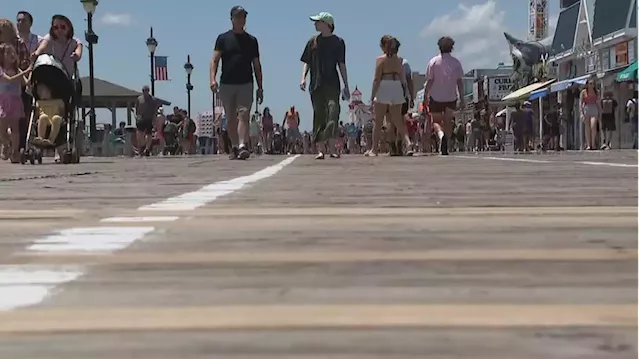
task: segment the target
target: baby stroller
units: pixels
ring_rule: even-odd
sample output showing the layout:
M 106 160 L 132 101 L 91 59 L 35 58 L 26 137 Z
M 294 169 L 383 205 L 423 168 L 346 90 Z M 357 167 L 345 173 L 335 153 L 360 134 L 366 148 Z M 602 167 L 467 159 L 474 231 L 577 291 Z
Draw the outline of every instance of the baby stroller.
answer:
M 81 96 L 81 84 L 76 84 L 77 78 L 77 67 L 73 77 L 68 76 L 67 72 L 61 62 L 51 55 L 42 54 L 36 59 L 31 76 L 31 87 L 33 91 L 33 110 L 29 117 L 29 124 L 27 132 L 27 144 L 25 149 L 21 151 L 21 163 L 25 164 L 27 160 L 32 164 L 36 162 L 42 164 L 43 150 L 53 150 L 64 145 L 64 149 L 60 149 L 60 159 L 63 164 L 80 163 L 80 155 L 77 142 L 79 132 L 77 108 L 77 101 Z M 51 91 L 52 99 L 62 99 L 65 105 L 65 114 L 59 134 L 53 143 L 49 145 L 40 144 L 33 141 L 36 136 L 38 116 L 36 112 L 36 104 L 38 97 L 36 89 L 38 84 L 45 84 Z M 47 134 L 41 134 L 43 138 Z
M 168 122 L 164 125 L 163 132 L 165 144 L 163 150 L 163 155 L 176 155 L 180 153 L 180 143 L 179 139 L 181 135 L 181 131 L 178 124 L 172 122 Z
M 281 132 L 277 131 L 275 131 L 273 135 L 273 143 L 272 150 L 274 154 L 283 154 L 284 152 L 283 136 L 282 136 Z

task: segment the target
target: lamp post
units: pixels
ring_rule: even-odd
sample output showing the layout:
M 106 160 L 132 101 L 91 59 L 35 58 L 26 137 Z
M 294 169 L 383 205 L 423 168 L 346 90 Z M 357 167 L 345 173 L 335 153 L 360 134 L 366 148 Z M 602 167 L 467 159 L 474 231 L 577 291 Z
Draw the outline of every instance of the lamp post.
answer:
M 152 96 L 155 96 L 155 73 L 154 69 L 155 59 L 155 52 L 158 45 L 157 41 L 153 35 L 153 29 L 151 26 L 150 31 L 150 37 L 146 40 L 146 44 L 150 53 L 150 74 L 151 92 Z
M 193 87 L 191 83 L 191 75 L 194 68 L 190 61 L 190 55 L 187 56 L 187 61 L 184 66 L 187 76 L 186 91 L 187 89 L 187 106 L 188 116 L 191 117 L 191 92 L 193 89 Z
M 90 139 L 92 143 L 96 142 L 96 124 L 95 101 L 94 55 L 93 46 L 98 43 L 98 36 L 94 33 L 92 25 L 93 15 L 98 4 L 98 0 L 81 0 L 81 2 L 87 15 L 87 30 L 85 33 L 85 39 L 88 43 L 89 61 L 89 79 L 90 115 Z

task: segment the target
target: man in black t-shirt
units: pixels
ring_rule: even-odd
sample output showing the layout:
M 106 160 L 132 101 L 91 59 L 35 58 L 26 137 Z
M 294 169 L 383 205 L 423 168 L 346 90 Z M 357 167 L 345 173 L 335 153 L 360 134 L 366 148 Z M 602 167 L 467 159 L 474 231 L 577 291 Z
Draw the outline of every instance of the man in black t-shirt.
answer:
M 306 74 L 311 73 L 309 88 L 314 113 L 313 120 L 314 143 L 316 143 L 318 151 L 316 159 L 324 159 L 324 142 L 326 142 L 332 158 L 339 158 L 339 153 L 336 147 L 338 124 L 340 113 L 340 81 L 337 69 L 339 68 L 343 83 L 342 100 L 348 100 L 350 96 L 345 60 L 346 45 L 343 39 L 333 34 L 335 28 L 333 15 L 322 11 L 320 14 L 310 17 L 319 33 L 308 41 L 301 56 L 301 60 L 304 64 L 300 87 L 303 92 L 306 88 Z
M 210 85 L 213 92 L 219 91 L 219 95 L 227 115 L 228 131 L 232 146 L 229 159 L 248 159 L 250 155 L 247 145 L 249 141 L 249 125 L 250 113 L 253 102 L 253 79 L 254 71 L 257 84 L 256 99 L 260 105 L 263 100 L 262 71 L 259 56 L 259 48 L 257 39 L 244 30 L 246 22 L 247 11 L 241 6 L 234 6 L 230 11 L 232 25 L 232 29 L 219 35 L 216 39 L 213 58 L 210 69 Z M 220 60 L 222 60 L 222 72 L 219 85 L 216 78 Z

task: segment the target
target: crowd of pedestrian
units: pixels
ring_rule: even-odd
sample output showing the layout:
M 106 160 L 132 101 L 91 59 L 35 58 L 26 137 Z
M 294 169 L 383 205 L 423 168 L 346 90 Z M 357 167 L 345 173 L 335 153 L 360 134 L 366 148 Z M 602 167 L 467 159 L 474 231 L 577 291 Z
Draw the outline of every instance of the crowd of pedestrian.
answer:
M 300 90 L 309 92 L 313 110 L 313 131 L 301 133 L 299 129 L 300 117 L 294 106 L 286 112 L 282 126 L 274 122 L 271 113 L 257 113 L 250 119 L 249 112 L 253 105 L 254 77 L 257 85 L 255 95 L 258 105 L 264 98 L 258 39 L 245 31 L 248 12 L 242 6 L 234 6 L 230 12 L 232 28 L 217 37 L 210 71 L 211 90 L 221 98 L 225 114 L 225 125 L 219 132 L 223 149 L 228 151 L 231 159 L 247 159 L 250 153 L 263 150 L 267 153 L 316 153 L 316 159 L 338 158 L 344 153 L 361 153 L 367 156 L 374 156 L 387 151 L 392 155 L 412 155 L 416 151 L 436 150 L 445 155 L 449 152 L 449 142 L 454 138 L 453 113 L 460 106 L 464 106 L 462 81 L 463 71 L 460 62 L 451 55 L 455 42 L 449 37 L 443 37 L 437 42 L 441 52 L 428 63 L 423 114 L 408 113 L 414 107 L 415 91 L 408 62 L 399 56 L 400 40 L 387 34 L 380 41 L 381 55 L 377 58 L 371 96 L 374 117 L 369 123 L 343 125 L 340 121 L 340 101 L 349 100 L 350 94 L 345 54 L 346 48 L 345 40 L 335 34 L 336 26 L 334 17 L 325 11 L 310 17 L 317 32 L 305 45 L 300 59 L 303 64 Z M 218 66 L 222 61 L 222 72 L 218 82 Z M 429 140 L 433 134 L 434 144 Z
M 287 112 L 282 124 L 276 123 L 268 109 L 251 120 L 251 111 L 254 100 L 258 106 L 263 102 L 262 72 L 258 40 L 244 30 L 248 13 L 242 6 L 234 6 L 230 11 L 231 29 L 219 35 L 215 42 L 214 56 L 211 62 L 210 81 L 211 89 L 221 100 L 226 113 L 225 124 L 216 131 L 219 136 L 218 147 L 227 151 L 232 159 L 248 159 L 251 151 L 271 153 L 301 153 L 316 152 L 316 159 L 338 158 L 344 153 L 363 153 L 368 156 L 375 156 L 383 150 L 388 150 L 395 154 L 411 155 L 417 148 L 414 118 L 407 113 L 413 105 L 414 90 L 407 61 L 397 55 L 401 43 L 392 36 L 384 36 L 379 44 L 383 53 L 377 60 L 371 100 L 376 114 L 372 124 L 367 124 L 358 129 L 340 124 L 340 101 L 348 101 L 350 94 L 345 54 L 346 42 L 334 33 L 336 28 L 334 17 L 325 11 L 310 17 L 317 32 L 304 46 L 301 58 L 303 65 L 300 89 L 309 92 L 313 110 L 313 132 L 300 132 L 300 117 L 294 106 Z M 82 58 L 83 43 L 74 37 L 73 25 L 67 17 L 60 15 L 53 16 L 49 33 L 42 37 L 32 33 L 33 16 L 24 10 L 16 16 L 16 25 L 7 19 L 0 20 L 1 69 L 0 106 L 2 157 L 18 162 L 17 154 L 26 144 L 27 114 L 31 113 L 32 99 L 27 88 L 27 77 L 34 60 L 41 54 L 50 54 L 60 61 L 69 73 L 75 73 L 77 61 Z M 137 134 L 132 141 L 138 153 L 145 156 L 150 154 L 154 143 L 162 143 L 162 147 L 167 147 L 165 133 L 177 126 L 179 147 L 185 153 L 195 153 L 194 123 L 184 111 L 176 108 L 173 114 L 165 115 L 158 102 L 145 86 L 135 105 Z M 451 137 L 449 121 L 457 100 L 456 85 L 460 82 L 462 69 L 458 61 L 450 55 L 453 45 L 451 38 L 443 38 L 445 50 L 431 62 L 427 71 L 427 105 L 431 110 L 437 140 L 443 154 L 447 154 L 445 136 Z M 110 129 L 113 141 L 122 141 L 123 135 L 117 135 L 124 129 Z M 396 138 L 385 143 L 388 136 Z M 217 73 L 221 62 L 223 71 Z M 454 72 L 446 70 L 453 65 Z

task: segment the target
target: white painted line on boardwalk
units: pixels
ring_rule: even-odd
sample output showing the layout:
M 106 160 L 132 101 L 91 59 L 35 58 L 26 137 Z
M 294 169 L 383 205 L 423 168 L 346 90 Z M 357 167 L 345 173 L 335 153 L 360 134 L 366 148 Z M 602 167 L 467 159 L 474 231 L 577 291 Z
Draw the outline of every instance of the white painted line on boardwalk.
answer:
M 601 162 L 585 161 L 581 161 L 577 163 L 579 163 L 589 165 L 602 166 L 617 167 L 632 168 L 636 168 L 639 166 L 636 164 L 629 164 L 613 163 Z
M 515 162 L 536 163 L 551 163 L 552 161 L 543 160 L 527 159 L 522 158 L 500 157 L 496 157 L 476 156 L 456 156 L 454 157 L 463 158 L 469 158 L 480 159 L 493 160 L 506 161 Z
M 102 219 L 100 222 L 105 223 L 134 223 L 155 222 L 170 222 L 178 220 L 180 218 L 177 216 L 156 216 L 154 217 L 111 217 Z
M 602 166 L 618 167 L 631 168 L 636 168 L 639 166 L 636 164 L 629 164 L 613 163 L 605 162 L 583 161 L 558 161 L 540 160 L 520 158 L 504 157 L 473 156 L 458 155 L 457 158 L 466 158 L 481 159 L 490 160 L 509 161 L 514 162 L 537 163 L 557 163 L 561 164 L 566 163 L 574 163 L 587 165 Z
M 34 244 L 27 248 L 28 251 L 49 252 L 111 252 L 123 249 L 127 247 L 135 241 L 141 239 L 147 234 L 153 231 L 155 227 L 88 227 L 86 228 L 73 228 L 60 231 L 56 234 L 34 241 Z
M 70 268 L 66 269 L 58 267 L 55 269 L 48 268 L 23 266 L 19 267 L 14 266 L 4 267 L 0 267 L 0 311 L 7 310 L 11 310 L 40 303 L 51 295 L 52 290 L 58 285 L 66 283 L 75 280 L 83 274 L 79 268 Z
M 206 186 L 196 191 L 187 193 L 150 205 L 140 207 L 139 211 L 189 211 L 203 206 L 213 201 L 218 198 L 232 193 L 242 188 L 247 185 L 272 176 L 294 161 L 299 155 L 289 157 L 277 164 L 266 168 L 251 175 L 236 178 L 229 180 L 217 182 Z
M 65 254 L 80 254 L 111 253 L 125 248 L 156 229 L 150 226 L 99 226 L 97 227 L 73 228 L 60 231 L 55 234 L 36 240 L 26 250 L 31 252 Z M 59 267 L 53 269 L 41 268 L 14 267 L 0 268 L 0 312 L 38 304 L 47 299 L 57 286 L 75 280 L 84 274 L 82 269 L 69 270 Z M 139 210 L 191 210 L 207 204 L 224 195 L 234 192 L 251 183 L 272 176 L 299 157 L 298 155 L 286 159 L 275 165 L 266 168 L 251 175 L 214 183 L 194 192 L 184 194 L 152 205 L 139 208 Z M 141 217 L 112 217 L 101 219 L 100 223 L 133 223 L 170 222 L 178 220 L 179 216 L 145 216 Z
M 31 284 L 27 285 L 20 285 L 0 286 L 0 311 L 6 311 L 34 305 L 41 303 L 48 297 L 49 297 L 54 287 L 53 285 L 44 285 Z

